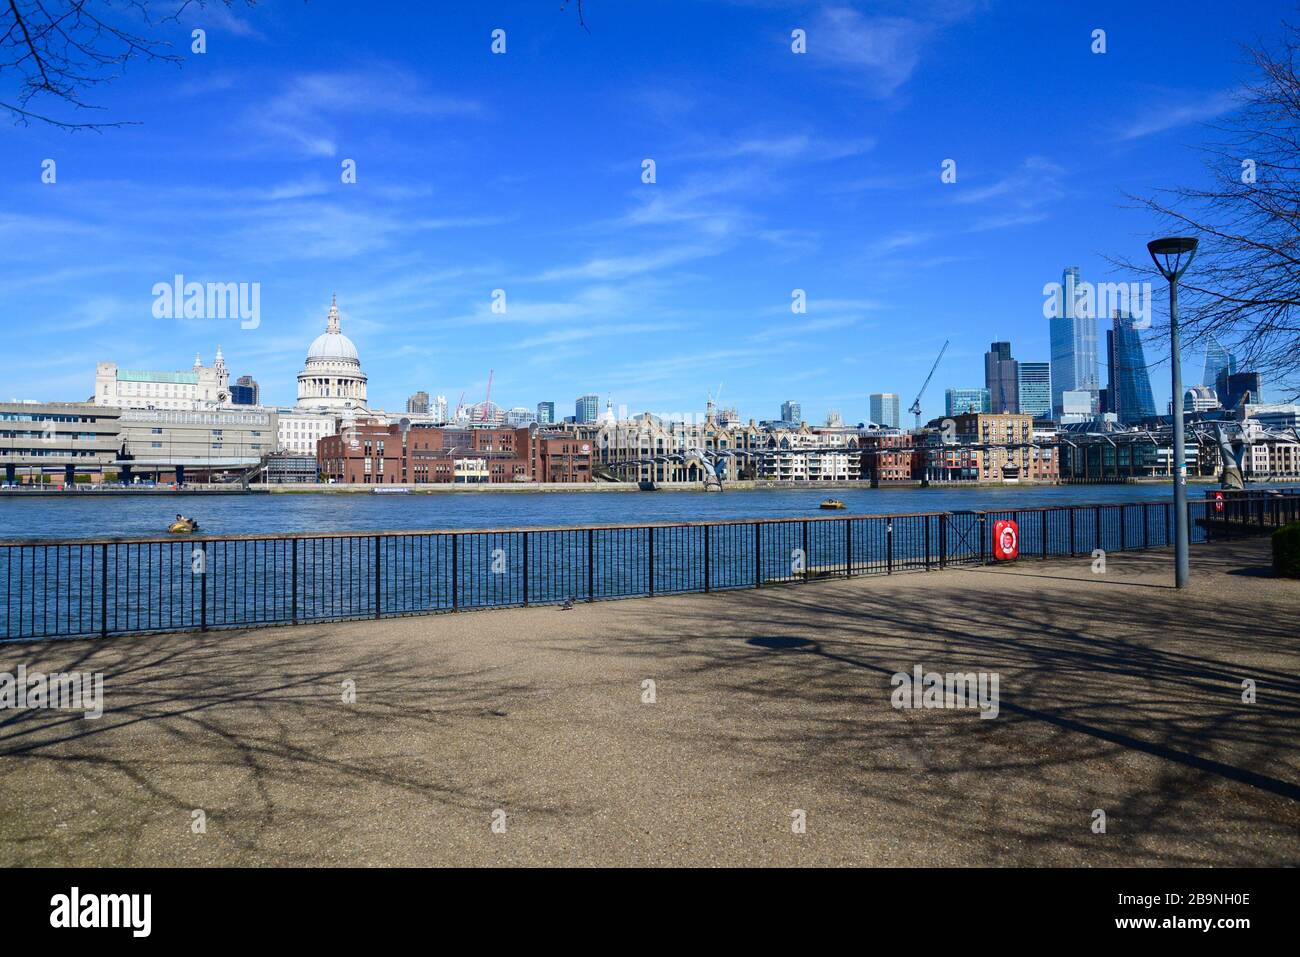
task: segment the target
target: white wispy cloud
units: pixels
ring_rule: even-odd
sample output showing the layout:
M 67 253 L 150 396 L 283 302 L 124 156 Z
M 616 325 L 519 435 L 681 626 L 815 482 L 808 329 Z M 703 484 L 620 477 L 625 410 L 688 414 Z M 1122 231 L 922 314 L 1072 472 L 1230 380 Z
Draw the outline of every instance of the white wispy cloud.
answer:
M 1182 102 L 1186 97 L 1166 94 L 1156 97 L 1160 107 L 1135 120 L 1120 132 L 1120 139 L 1132 140 L 1191 124 L 1206 122 L 1231 112 L 1241 104 L 1239 91 L 1231 90 L 1212 93 L 1193 102 L 1171 108 L 1170 103 Z
M 644 274 L 668 267 L 717 255 L 721 250 L 715 247 L 702 245 L 689 245 L 663 249 L 655 252 L 624 255 L 595 257 L 575 266 L 555 268 L 542 273 L 537 278 L 543 281 L 566 280 L 605 280 L 625 278 Z
M 308 157 L 332 157 L 338 154 L 339 121 L 344 118 L 367 118 L 380 116 L 424 118 L 462 116 L 479 112 L 482 104 L 472 99 L 437 94 L 427 89 L 420 79 L 404 70 L 386 67 L 301 74 L 289 80 L 276 94 L 253 108 L 244 119 L 264 143 L 278 147 L 289 147 Z
M 1065 172 L 1063 168 L 1041 156 L 1029 156 L 1011 172 L 988 185 L 969 188 L 960 185 L 954 196 L 955 201 L 962 204 L 977 204 L 999 199 L 1019 209 L 1033 208 L 1061 198 L 1065 194 L 1061 182 Z M 963 183 L 959 177 L 958 184 Z
M 762 158 L 784 162 L 805 161 L 829 161 L 862 155 L 875 147 L 875 140 L 869 137 L 839 140 L 827 139 L 801 133 L 775 137 L 757 137 L 735 138 L 694 154 L 688 154 L 687 159 L 719 159 Z
M 910 79 L 920 62 L 922 45 L 934 29 L 929 25 L 907 17 L 869 16 L 847 6 L 829 6 L 822 9 L 810 26 L 808 38 L 808 57 L 847 70 L 881 98 L 890 97 Z

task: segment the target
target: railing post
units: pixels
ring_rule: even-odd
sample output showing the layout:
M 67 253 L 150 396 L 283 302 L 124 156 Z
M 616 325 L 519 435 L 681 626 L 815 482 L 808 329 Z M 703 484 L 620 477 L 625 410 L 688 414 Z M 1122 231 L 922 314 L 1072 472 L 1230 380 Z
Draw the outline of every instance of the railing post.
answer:
M 707 594 L 711 589 L 710 568 L 710 530 L 711 526 L 706 524 L 703 529 L 703 558 L 704 580 L 704 590 Z
M 762 578 L 761 561 L 761 525 L 756 522 L 754 525 L 754 559 L 755 563 L 754 572 L 754 587 L 757 588 L 761 587 Z
M 1069 533 L 1068 538 L 1069 554 L 1072 558 L 1076 553 L 1075 520 L 1075 506 L 1069 506 Z
M 298 620 L 298 540 L 295 536 L 292 540 L 291 559 L 291 620 L 295 625 Z
M 1046 560 L 1048 556 L 1049 522 L 1049 512 L 1045 507 L 1041 512 L 1041 559 Z
M 382 566 L 381 557 L 381 541 L 379 535 L 374 535 L 374 550 L 373 555 L 374 571 L 375 619 L 380 619 L 382 614 L 381 589 L 382 585 L 381 570 Z
M 588 528 L 587 533 L 587 601 L 594 601 L 594 530 Z
M 1098 505 L 1094 506 L 1095 518 L 1095 548 L 1100 550 L 1103 546 L 1103 531 L 1102 514 L 1103 506 Z
M 108 571 L 107 544 L 101 543 L 100 547 L 101 569 L 101 637 L 106 637 L 108 632 L 107 619 L 108 595 Z M 20 553 L 20 563 L 22 558 Z
M 1164 540 L 1164 544 L 1168 546 L 1173 544 L 1170 533 L 1170 519 L 1171 515 L 1169 502 L 1163 503 L 1162 509 L 1164 520 L 1165 533 Z
M 200 577 L 200 631 L 206 631 L 208 626 L 207 619 L 207 584 L 209 569 L 206 542 L 200 543 L 202 554 L 202 565 L 203 573 Z
M 846 578 L 852 577 L 852 519 L 845 519 Z
M 458 545 L 460 536 L 456 533 L 452 533 L 451 538 L 451 549 L 452 553 L 451 572 L 452 598 L 452 605 L 453 611 L 458 610 L 459 604 L 459 549 Z
M 893 564 L 893 524 L 892 517 L 886 518 L 886 544 L 887 574 L 892 574 Z
M 650 596 L 654 595 L 655 586 L 654 561 L 654 526 L 649 526 L 647 530 L 648 570 L 648 592 Z
M 1126 520 L 1126 505 L 1120 503 L 1119 507 L 1120 527 L 1120 550 L 1123 551 L 1127 549 Z
M 1149 548 L 1149 503 L 1143 503 L 1142 508 L 1143 542 L 1143 549 Z
M 803 572 L 803 577 L 806 581 L 810 576 L 809 563 L 809 525 L 807 519 L 802 522 L 802 534 Z
M 525 530 L 522 534 L 522 541 L 523 555 L 522 564 L 523 604 L 526 608 L 529 604 L 529 533 Z
M 930 552 L 931 546 L 930 519 L 928 515 L 924 517 L 924 567 L 926 571 L 930 570 L 931 562 Z
M 939 517 L 939 565 L 940 569 L 946 568 L 947 562 L 947 543 L 948 513 L 941 513 Z

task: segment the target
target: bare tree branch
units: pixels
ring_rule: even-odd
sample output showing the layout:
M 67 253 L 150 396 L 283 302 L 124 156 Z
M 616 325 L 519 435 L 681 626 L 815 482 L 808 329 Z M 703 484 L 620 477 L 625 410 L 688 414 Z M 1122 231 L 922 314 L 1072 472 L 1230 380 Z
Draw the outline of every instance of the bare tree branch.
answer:
M 583 0 L 562 0 L 561 5 L 561 11 L 567 10 L 572 1 L 574 4 L 579 25 L 590 34 L 590 31 L 585 21 L 583 5 Z
M 13 96 L 0 100 L 0 110 L 7 112 L 17 124 L 24 125 L 33 120 L 68 130 L 100 130 L 125 125 L 130 121 L 80 121 L 57 116 L 60 105 L 77 111 L 100 109 L 84 99 L 88 90 L 117 79 L 132 59 L 180 64 L 184 57 L 171 52 L 171 45 L 166 39 L 140 35 L 137 24 L 154 27 L 154 8 L 160 5 L 170 7 L 175 0 L 0 0 L 0 87 L 12 77 L 17 86 Z M 190 7 L 204 8 L 210 0 L 183 0 L 159 22 L 176 22 Z M 236 0 L 212 0 L 230 7 Z M 257 0 L 242 0 L 251 7 Z
M 1216 338 L 1237 354 L 1243 366 L 1268 378 L 1271 393 L 1300 395 L 1300 29 L 1284 23 L 1284 35 L 1277 50 L 1262 46 L 1246 51 L 1260 78 L 1241 93 L 1239 105 L 1228 119 L 1208 127 L 1217 139 L 1201 147 L 1209 175 L 1207 184 L 1168 188 L 1148 197 L 1128 197 L 1134 207 L 1154 214 L 1167 233 L 1193 235 L 1201 241 L 1195 261 L 1180 282 L 1179 321 L 1189 344 Z M 1163 287 L 1163 281 L 1150 262 L 1110 256 L 1112 263 L 1150 276 Z

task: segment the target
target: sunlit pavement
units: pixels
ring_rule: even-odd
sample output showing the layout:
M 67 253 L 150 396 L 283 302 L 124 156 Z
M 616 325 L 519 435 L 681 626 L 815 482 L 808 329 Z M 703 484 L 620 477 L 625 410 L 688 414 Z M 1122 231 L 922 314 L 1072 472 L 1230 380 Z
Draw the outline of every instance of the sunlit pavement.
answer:
M 1102 575 L 1088 558 L 674 597 L 303 627 L 0 646 L 0 670 L 103 672 L 105 714 L 96 720 L 52 710 L 0 711 L 0 865 L 515 864 L 962 865 L 1297 864 L 1300 850 L 1300 582 L 1268 578 L 1267 540 L 1194 547 L 1192 588 L 1175 592 L 1169 551 L 1111 555 Z M 923 671 L 997 674 L 998 717 L 970 709 L 894 709 L 890 675 Z M 1255 682 L 1255 702 L 1242 701 L 1246 679 Z

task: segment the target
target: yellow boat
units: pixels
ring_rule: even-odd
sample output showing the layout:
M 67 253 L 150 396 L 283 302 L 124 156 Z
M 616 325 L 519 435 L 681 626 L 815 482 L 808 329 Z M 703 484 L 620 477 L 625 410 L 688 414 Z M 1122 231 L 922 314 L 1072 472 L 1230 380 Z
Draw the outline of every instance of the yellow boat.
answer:
M 175 521 L 168 526 L 168 533 L 182 534 L 196 532 L 199 526 L 196 520 L 188 518 L 184 518 Z
M 819 504 L 822 509 L 842 509 L 846 508 L 846 504 L 842 501 L 837 499 L 826 499 Z

